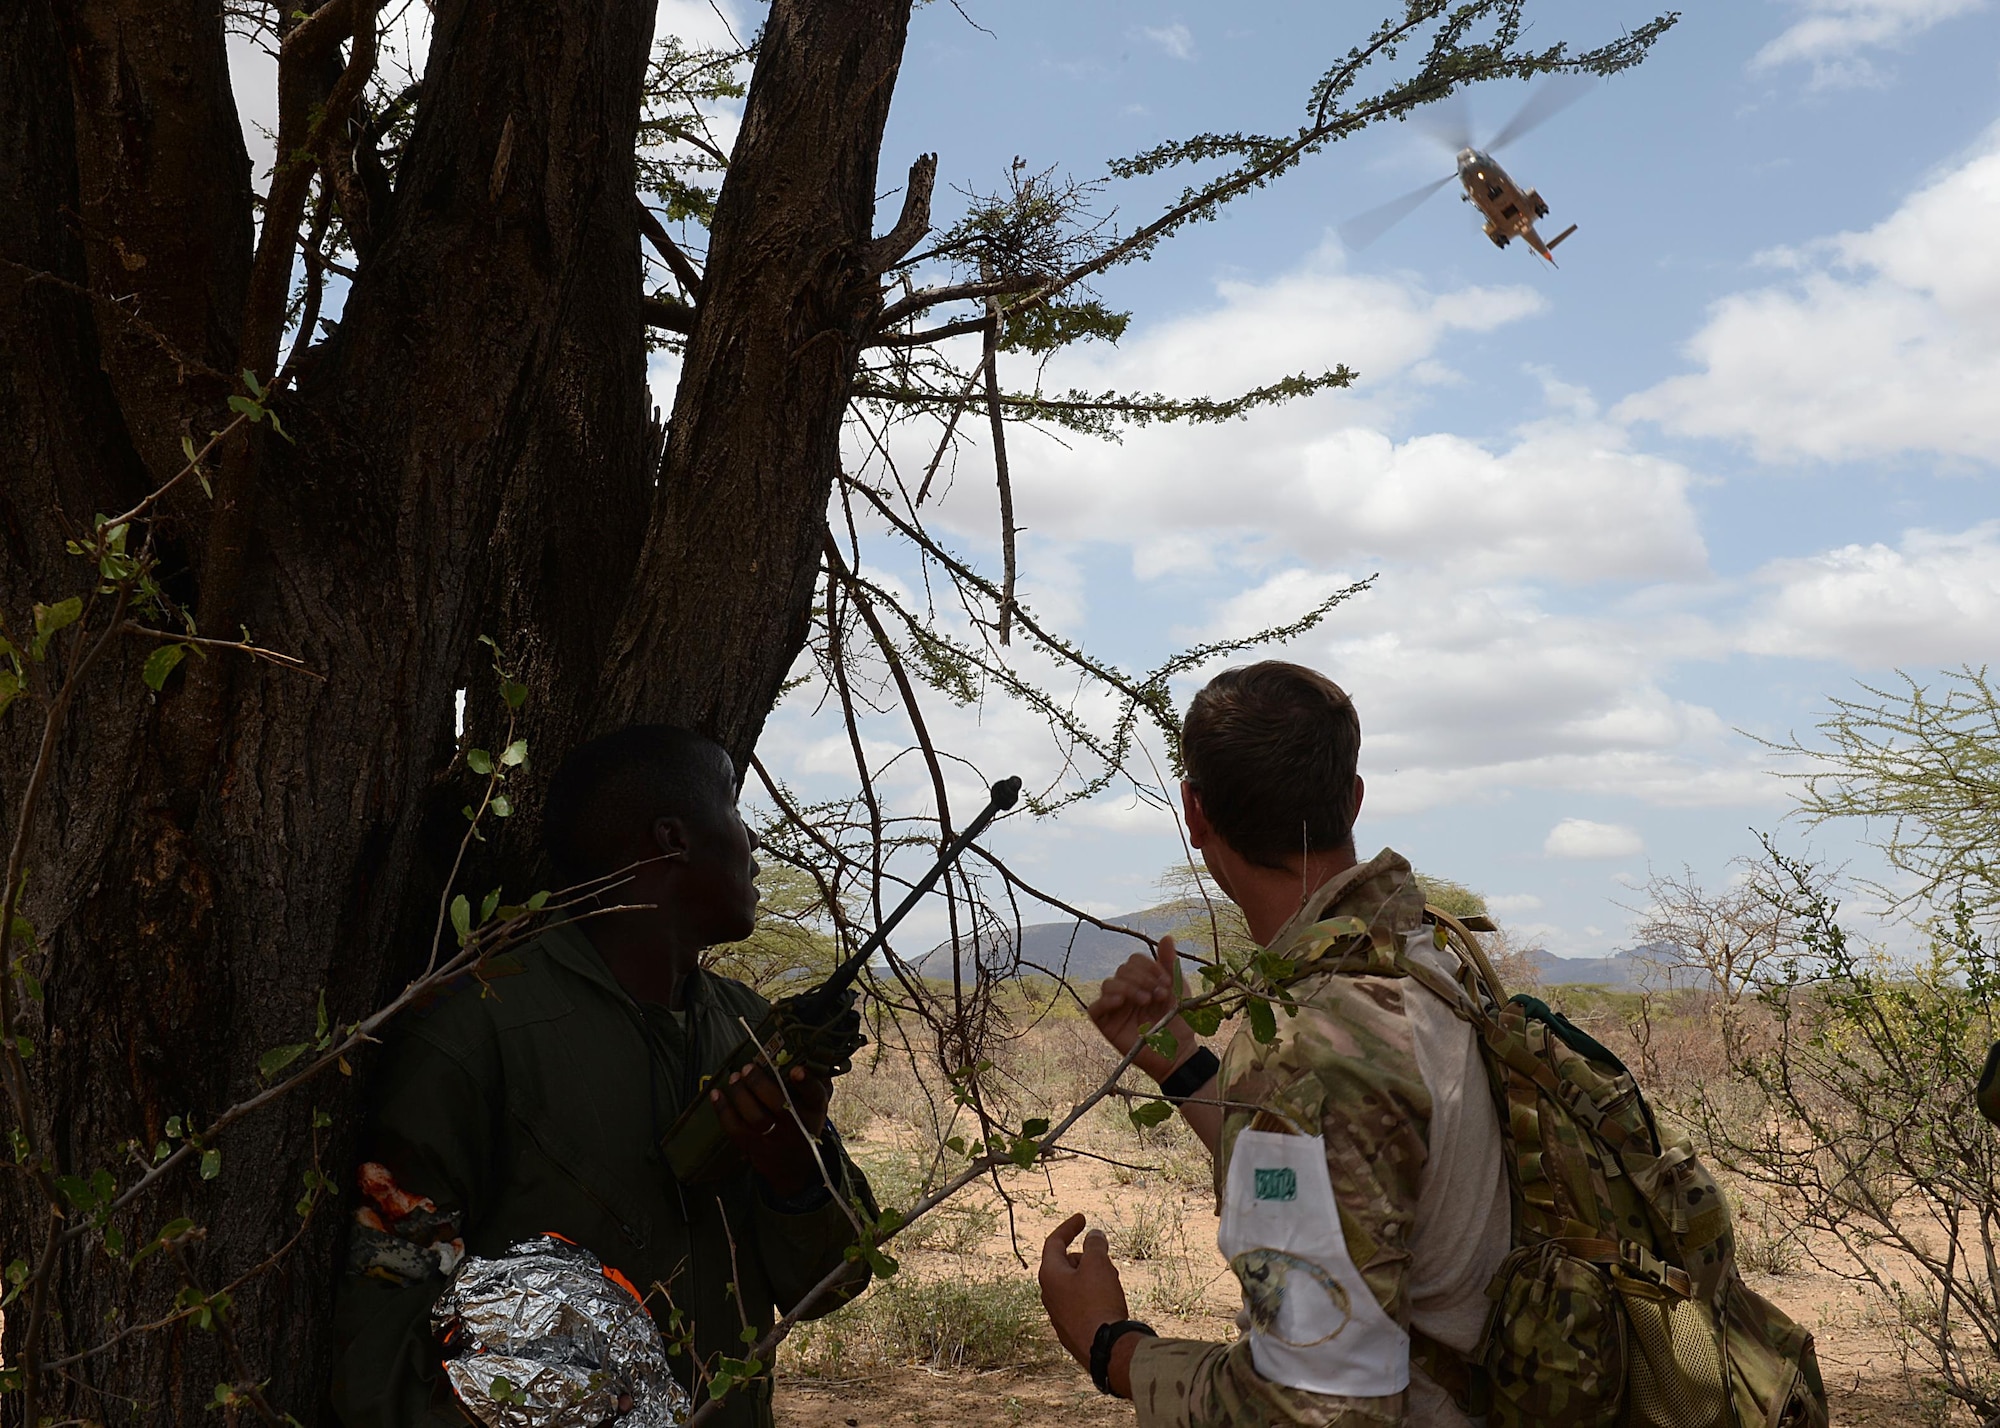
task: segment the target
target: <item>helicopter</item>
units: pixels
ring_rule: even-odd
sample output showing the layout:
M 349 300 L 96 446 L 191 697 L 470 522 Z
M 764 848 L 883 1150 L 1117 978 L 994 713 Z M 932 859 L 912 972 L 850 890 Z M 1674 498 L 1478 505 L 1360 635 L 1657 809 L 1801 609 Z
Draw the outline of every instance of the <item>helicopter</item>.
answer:
M 1578 229 L 1574 223 L 1546 243 L 1536 231 L 1535 219 L 1548 216 L 1549 208 L 1534 189 L 1522 190 L 1491 155 L 1467 146 L 1457 157 L 1457 176 L 1466 190 L 1461 200 L 1473 203 L 1485 217 L 1484 231 L 1496 247 L 1505 248 L 1513 237 L 1519 236 L 1538 254 L 1554 264 L 1553 249 Z
M 1350 250 L 1365 247 L 1455 179 L 1463 188 L 1462 201 L 1472 203 L 1484 220 L 1484 232 L 1496 247 L 1503 248 L 1519 236 L 1533 251 L 1554 265 L 1553 249 L 1578 230 L 1574 223 L 1546 242 L 1536 229 L 1536 221 L 1549 215 L 1549 207 L 1534 188 L 1522 188 L 1492 156 L 1494 152 L 1517 140 L 1583 96 L 1591 86 L 1587 81 L 1563 83 L 1552 80 L 1533 94 L 1483 149 L 1473 143 L 1462 105 L 1445 108 L 1451 128 L 1434 132 L 1457 150 L 1455 171 L 1341 225 L 1338 231 Z

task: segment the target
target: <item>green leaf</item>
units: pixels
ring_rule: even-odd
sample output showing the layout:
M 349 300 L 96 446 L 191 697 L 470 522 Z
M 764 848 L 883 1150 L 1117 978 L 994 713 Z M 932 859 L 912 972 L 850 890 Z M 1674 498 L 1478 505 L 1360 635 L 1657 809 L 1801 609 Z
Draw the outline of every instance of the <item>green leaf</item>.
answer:
M 1275 1016 L 1269 1002 L 1261 998 L 1253 998 L 1247 1001 L 1245 1008 L 1253 1037 L 1259 1044 L 1268 1044 L 1276 1040 Z
M 261 421 L 265 413 L 264 408 L 253 399 L 233 394 L 228 399 L 227 403 L 230 409 L 248 418 L 254 423 Z
M 459 945 L 463 946 L 471 935 L 471 924 L 470 905 L 468 899 L 462 894 L 455 897 L 450 905 L 450 920 L 458 936 Z
M 120 1258 L 124 1257 L 126 1250 L 125 1240 L 122 1231 L 116 1226 L 107 1226 L 103 1234 L 104 1244 L 107 1252 Z
M 509 710 L 518 710 L 524 703 L 529 691 L 525 684 L 503 676 L 501 680 L 501 695 Z
M 500 755 L 500 764 L 511 767 L 523 764 L 527 757 L 527 740 L 517 739 L 507 745 Z
M 494 889 L 483 899 L 480 914 L 480 921 L 482 925 L 492 918 L 498 905 L 501 894 L 500 889 Z
M 493 762 L 489 753 L 482 748 L 469 748 L 466 755 L 466 762 L 471 771 L 481 776 L 491 775 L 493 768 Z
M 132 1257 L 132 1268 L 136 1268 L 145 1262 L 147 1256 L 171 1240 L 176 1240 L 194 1227 L 194 1220 L 169 1220 L 160 1227 L 160 1232 L 146 1242 L 146 1247 Z
M 146 660 L 142 672 L 142 682 L 156 693 L 161 691 L 167 679 L 185 656 L 187 646 L 180 644 L 165 644 L 155 649 Z
M 492 799 L 489 806 L 495 817 L 506 818 L 510 816 L 514 810 L 511 798 L 504 794 L 497 794 Z
M 326 1005 L 326 995 L 323 987 L 318 996 L 316 1017 L 315 1042 L 324 1045 L 327 1041 L 329 1030 L 329 1021 Z
M 1223 1018 L 1221 1006 L 1212 1003 L 1186 1009 L 1183 1014 L 1190 1027 L 1199 1036 L 1214 1036 L 1219 1029 Z
M 311 1049 L 311 1043 L 297 1043 L 273 1048 L 262 1055 L 258 1062 L 258 1073 L 260 1078 L 267 1082 Z
M 1029 1137 L 1038 1138 L 1047 1134 L 1050 1128 L 1050 1121 L 1045 1118 L 1037 1117 L 1025 1120 L 1022 1127 L 1022 1135 Z
M 528 899 L 526 906 L 530 912 L 539 912 L 551 896 L 548 890 L 539 890 Z
M 17 1052 L 22 1060 L 32 1059 L 35 1053 L 35 1045 L 26 1035 L 19 1035 L 15 1040 Z
M 746 1345 L 754 1345 L 760 1336 L 758 1331 L 754 1326 L 745 1325 L 739 1332 L 739 1341 Z
M 171 1139 L 179 1139 L 183 1134 L 183 1124 L 182 1117 L 178 1115 L 169 1116 L 165 1123 L 164 1130 L 165 1135 Z
M 1168 1119 L 1173 1113 L 1172 1105 L 1163 1100 L 1149 1100 L 1132 1105 L 1127 1114 L 1135 1128 L 1144 1129 L 1159 1125 Z
M 82 610 L 82 597 L 72 596 L 52 606 L 34 604 L 33 611 L 35 634 L 30 647 L 30 657 L 38 661 L 44 657 L 49 642 L 55 634 L 80 619 Z
M 1170 1031 L 1163 1029 L 1147 1035 L 1144 1039 L 1148 1046 L 1170 1061 L 1176 1056 L 1179 1048 L 1178 1038 Z
M 219 1174 L 221 1162 L 220 1150 L 211 1148 L 203 1152 L 200 1159 L 199 1173 L 203 1180 L 214 1180 Z
M 260 401 L 266 397 L 268 389 L 260 383 L 253 370 L 245 368 L 241 372 L 241 378 L 245 387 L 254 397 Z
M 945 1146 L 956 1154 L 964 1155 L 967 1149 L 965 1137 L 955 1135 L 949 1138 L 944 1142 Z

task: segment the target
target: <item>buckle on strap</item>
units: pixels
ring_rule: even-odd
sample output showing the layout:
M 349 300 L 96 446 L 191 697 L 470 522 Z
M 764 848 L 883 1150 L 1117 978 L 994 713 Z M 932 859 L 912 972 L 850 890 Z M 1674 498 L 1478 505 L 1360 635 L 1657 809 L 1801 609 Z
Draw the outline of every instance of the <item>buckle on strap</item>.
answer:
M 1663 1261 L 1649 1249 L 1635 1241 L 1567 1237 L 1554 1242 L 1565 1252 L 1577 1258 L 1605 1264 L 1615 1264 L 1633 1276 L 1665 1289 L 1682 1298 L 1692 1297 L 1694 1290 L 1693 1280 L 1687 1272 Z

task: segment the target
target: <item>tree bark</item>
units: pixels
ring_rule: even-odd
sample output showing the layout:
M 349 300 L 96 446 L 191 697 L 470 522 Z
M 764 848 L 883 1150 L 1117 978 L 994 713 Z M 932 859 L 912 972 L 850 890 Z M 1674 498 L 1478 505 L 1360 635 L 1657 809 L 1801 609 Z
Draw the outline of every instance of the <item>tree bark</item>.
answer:
M 64 1175 L 107 1169 L 125 1185 L 177 1115 L 196 1127 L 256 1089 L 260 1053 L 310 1036 L 321 996 L 335 1021 L 353 1021 L 400 986 L 427 946 L 467 784 L 454 766 L 453 694 L 469 688 L 470 738 L 496 742 L 502 712 L 478 635 L 492 635 L 531 693 L 521 719 L 535 757 L 516 792 L 531 811 L 544 774 L 580 736 L 632 718 L 692 723 L 746 755 L 803 640 L 854 359 L 881 303 L 870 244 L 879 153 L 910 0 L 777 0 L 718 214 L 664 462 L 650 435 L 633 152 L 652 6 L 623 0 L 447 0 L 439 6 L 417 125 L 387 204 L 371 200 L 369 244 L 334 334 L 313 351 L 277 408 L 297 443 L 253 437 L 244 558 L 231 606 L 260 643 L 302 656 L 322 680 L 222 655 L 191 661 L 155 696 L 137 678 L 149 645 L 126 645 L 91 676 L 60 744 L 43 816 L 31 829 L 27 910 L 42 938 L 28 962 L 47 990 L 20 1030 L 35 1042 L 36 1135 Z M 27 0 L 0 13 L 0 613 L 17 633 L 29 606 L 86 590 L 94 577 L 62 545 L 98 512 L 125 508 L 179 466 L 181 436 L 207 437 L 238 360 L 251 252 L 249 179 L 213 0 Z M 303 1174 L 315 1163 L 346 1187 L 358 1082 L 332 1077 L 225 1136 L 219 1176 L 178 1175 L 116 1222 L 131 1247 L 180 1214 L 206 1231 L 187 1258 L 203 1289 L 224 1286 L 294 1236 Z M 327 1203 L 280 1266 L 236 1290 L 233 1332 L 273 1403 L 309 1423 L 324 1420 L 342 1206 Z M 106 1422 L 210 1423 L 215 1386 L 238 1375 L 212 1335 L 187 1324 L 126 1338 L 50 1380 L 42 1412 Z M 129 1272 L 88 1235 L 65 1253 L 55 1276 L 48 1358 L 80 1353 L 161 1312 L 181 1285 L 165 1254 Z M 191 606 L 220 575 L 203 543 L 208 505 L 189 488 L 158 531 L 169 591 Z M 0 1259 L 33 1258 L 47 1207 L 19 1173 L 0 1192 Z M 521 817 L 483 852 L 473 897 L 498 880 L 525 892 L 534 869 L 533 817 Z M 11 813 L 32 763 L 40 711 L 25 701 L 0 721 L 0 786 Z M 17 1363 L 24 1314 L 8 1311 L 6 1361 Z
M 599 728 L 646 716 L 680 723 L 718 736 L 742 768 L 806 633 L 832 481 L 838 472 L 840 429 L 857 356 L 883 305 L 870 245 L 880 147 L 907 30 L 910 0 L 775 0 L 762 40 L 738 144 L 714 217 L 710 260 L 671 420 L 659 496 L 604 672 Z

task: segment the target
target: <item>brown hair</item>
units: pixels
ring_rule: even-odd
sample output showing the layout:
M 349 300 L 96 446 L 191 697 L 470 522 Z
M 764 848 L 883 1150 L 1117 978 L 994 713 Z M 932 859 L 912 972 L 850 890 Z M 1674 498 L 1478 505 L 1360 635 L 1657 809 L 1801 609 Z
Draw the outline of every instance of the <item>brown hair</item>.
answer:
M 1286 867 L 1295 856 L 1338 849 L 1351 843 L 1360 732 L 1359 718 L 1347 693 L 1321 673 L 1289 662 L 1266 661 L 1223 671 L 1196 694 L 1183 721 L 1182 752 L 1186 774 L 1210 823 L 1238 854 L 1261 867 Z

